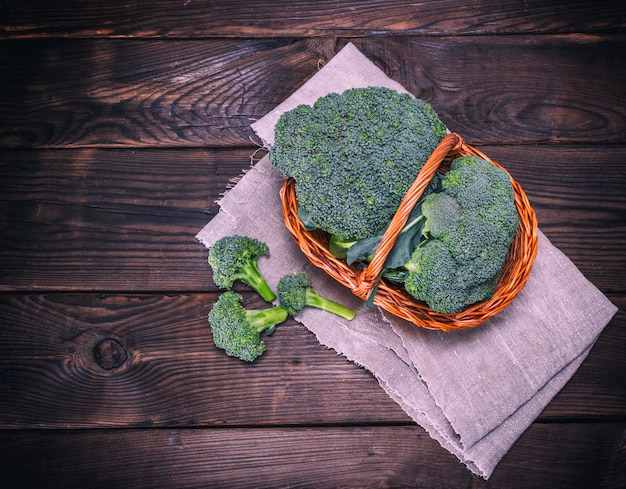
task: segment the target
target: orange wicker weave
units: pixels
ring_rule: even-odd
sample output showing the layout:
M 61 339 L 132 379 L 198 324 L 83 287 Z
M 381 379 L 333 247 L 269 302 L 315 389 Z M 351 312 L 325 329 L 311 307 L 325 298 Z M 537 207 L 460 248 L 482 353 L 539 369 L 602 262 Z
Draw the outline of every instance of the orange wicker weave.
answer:
M 358 296 L 365 300 L 378 282 L 384 263 L 409 215 L 434 175 L 440 168 L 444 170 L 451 160 L 461 156 L 473 155 L 481 157 L 506 171 L 503 167 L 478 150 L 463 142 L 461 136 L 453 133 L 447 135 L 433 152 L 409 189 L 384 235 L 368 267 L 360 270 L 333 256 L 328 249 L 329 235 L 321 230 L 307 231 L 298 217 L 298 205 L 293 178 L 286 178 L 281 191 L 281 196 L 286 226 L 310 262 L 323 270 Z M 373 302 L 388 312 L 424 328 L 447 331 L 474 327 L 506 308 L 526 283 L 537 251 L 537 219 L 526 195 L 518 183 L 511 177 L 515 198 L 515 203 L 520 219 L 520 226 L 513 242 L 498 285 L 490 300 L 475 304 L 456 314 L 445 314 L 431 311 L 426 304 L 413 298 L 401 288 L 381 280 Z

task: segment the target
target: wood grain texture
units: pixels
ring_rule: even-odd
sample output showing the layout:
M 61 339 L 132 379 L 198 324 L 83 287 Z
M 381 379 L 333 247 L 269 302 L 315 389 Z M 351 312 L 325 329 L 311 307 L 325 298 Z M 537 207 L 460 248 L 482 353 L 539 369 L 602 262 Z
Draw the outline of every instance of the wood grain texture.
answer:
M 45 295 L 0 295 L 0 315 L 4 320 L 0 333 L 0 428 L 54 428 L 212 426 L 293 426 L 410 423 L 410 419 L 384 392 L 369 373 L 320 345 L 312 334 L 292 320 L 266 340 L 267 352 L 251 365 L 229 357 L 214 346 L 207 320 L 207 314 L 218 294 L 166 295 L 49 294 Z M 621 351 L 626 343 L 626 316 L 618 314 L 589 356 L 580 374 L 576 374 L 561 396 L 548 409 L 548 418 L 626 419 L 626 385 L 622 373 L 626 367 Z M 115 367 L 101 361 L 95 353 L 103 341 L 113 342 L 123 354 Z M 259 298 L 246 294 L 246 303 L 253 307 L 262 307 Z
M 95 40 L 65 41 L 5 41 L 0 50 L 0 71 L 5 99 L 0 114 L 11 118 L 0 126 L 0 144 L 4 146 L 37 147 L 110 146 L 231 146 L 250 145 L 251 121 L 264 115 L 297 84 L 317 70 L 317 60 L 306 42 L 292 44 L 284 40 L 220 40 L 212 42 Z M 281 61 L 278 69 L 276 58 Z
M 486 36 L 429 39 L 411 37 L 354 39 L 354 44 L 366 55 L 415 95 L 430 102 L 449 128 L 476 144 L 502 144 L 608 142 L 624 142 L 626 121 L 622 108 L 626 106 L 626 58 L 610 54 L 622 51 L 626 37 L 570 35 L 566 36 L 507 36 L 502 38 Z
M 36 487 L 41 488 L 82 487 L 96 488 L 131 487 L 138 489 L 158 487 L 197 488 L 213 487 L 228 488 L 378 488 L 382 487 L 405 488 L 425 487 L 439 489 L 470 487 L 481 489 L 535 489 L 538 480 L 550 487 L 566 487 L 570 489 L 606 488 L 615 489 L 624 486 L 626 424 L 559 425 L 533 425 L 523 434 L 518 443 L 504 458 L 488 482 L 471 475 L 464 466 L 417 427 L 344 427 L 288 429 L 247 429 L 77 430 L 14 432 L 0 432 L 0 448 L 5 455 L 0 460 L 0 475 L 6 488 Z
M 245 0 L 63 1 L 6 0 L 0 3 L 0 453 L 0 485 L 4 488 L 221 487 L 354 487 L 512 489 L 559 488 L 626 488 L 626 248 L 626 5 L 623 1 L 461 0 L 367 0 L 249 2 Z M 508 168 L 529 195 L 545 234 L 620 308 L 574 376 L 519 439 L 487 482 L 471 473 L 418 426 L 386 395 L 372 375 L 319 344 L 308 330 L 291 319 L 267 340 L 268 352 L 251 366 L 226 356 L 214 347 L 206 316 L 217 295 L 206 260 L 206 250 L 193 237 L 218 210 L 217 201 L 259 148 L 249 123 L 263 116 L 319 70 L 348 42 L 352 42 L 385 73 L 434 105 L 447 125 Z M 246 293 L 250 305 L 259 300 Z
M 4 19 L 0 28 L 0 36 L 12 38 L 53 37 L 137 37 L 146 38 L 281 37 L 354 36 L 410 34 L 449 35 L 521 33 L 590 32 L 612 32 L 626 29 L 626 9 L 622 1 L 610 0 L 600 2 L 565 0 L 549 3 L 539 0 L 507 0 L 498 2 L 449 0 L 415 2 L 406 0 L 376 1 L 345 0 L 334 2 L 299 0 L 281 0 L 251 4 L 245 0 L 189 1 L 180 2 L 152 1 L 148 9 L 142 2 L 111 1 L 104 3 L 93 0 L 77 2 L 22 0 L 4 3 Z
M 3 153 L 0 166 L 2 250 L 0 261 L 3 289 L 80 289 L 96 287 L 101 290 L 129 290 L 142 283 L 143 290 L 205 290 L 211 285 L 205 249 L 193 238 L 218 210 L 217 201 L 237 176 L 250 166 L 250 157 L 255 150 L 251 149 L 225 152 L 200 150 L 191 152 L 178 150 L 118 151 L 72 151 Z
M 320 346 L 313 335 L 293 321 L 281 326 L 273 336 L 265 338 L 268 352 L 252 364 L 228 357 L 213 344 L 206 316 L 218 295 L 117 295 L 0 295 L 0 314 L 4 319 L 0 334 L 0 428 L 173 426 L 284 425 L 379 423 L 409 423 L 410 419 L 384 392 L 370 374 L 329 350 Z M 103 364 L 95 354 L 102 341 L 114 341 L 123 353 L 119 366 L 111 368 L 110 363 Z M 246 294 L 246 303 L 251 307 L 264 307 L 257 297 Z
M 234 150 L 182 149 L 158 150 L 51 150 L 43 151 L 7 150 L 0 152 L 0 275 L 0 290 L 42 290 L 159 291 L 210 290 L 212 285 L 204 247 L 193 238 L 218 210 L 217 200 L 250 163 L 255 147 Z M 626 257 L 626 146 L 607 145 L 601 148 L 588 146 L 481 146 L 482 150 L 509 169 L 528 194 L 544 232 L 581 270 L 590 280 L 605 292 L 624 294 Z
M 256 137 L 248 124 L 269 112 L 316 72 L 347 40 L 320 39 L 295 41 L 284 39 L 258 40 L 160 41 L 88 39 L 84 40 L 3 41 L 0 51 L 0 71 L 5 101 L 0 107 L 0 147 L 143 147 L 154 146 L 219 147 L 248 146 Z M 415 95 L 432 103 L 445 124 L 475 144 L 598 143 L 625 143 L 626 60 L 617 54 L 626 51 L 626 36 L 565 35 L 561 36 L 379 37 L 350 39 L 389 75 L 404 85 Z

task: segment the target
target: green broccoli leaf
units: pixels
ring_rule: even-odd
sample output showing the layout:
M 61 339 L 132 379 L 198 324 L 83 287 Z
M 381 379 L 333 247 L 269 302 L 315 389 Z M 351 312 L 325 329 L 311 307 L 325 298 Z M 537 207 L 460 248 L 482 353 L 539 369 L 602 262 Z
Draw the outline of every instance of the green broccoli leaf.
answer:
M 310 214 L 301 206 L 298 209 L 298 218 L 301 222 L 306 231 L 311 231 L 317 229 L 317 227 L 311 218 Z
M 423 219 L 421 211 L 421 204 L 418 203 L 411 212 L 404 227 L 398 236 L 395 243 L 386 260 L 385 264 L 385 268 L 396 268 L 400 267 L 410 259 L 413 251 L 419 243 L 422 232 L 423 224 Z M 369 261 L 379 245 L 384 233 L 379 234 L 379 235 L 357 241 L 348 250 L 346 262 L 352 264 L 358 261 Z

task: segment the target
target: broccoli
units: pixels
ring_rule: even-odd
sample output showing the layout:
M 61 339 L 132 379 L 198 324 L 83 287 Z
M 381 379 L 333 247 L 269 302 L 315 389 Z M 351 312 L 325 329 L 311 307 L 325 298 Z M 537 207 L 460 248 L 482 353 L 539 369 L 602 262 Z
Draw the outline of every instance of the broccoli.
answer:
M 303 272 L 296 272 L 283 276 L 278 283 L 277 289 L 281 307 L 285 308 L 290 315 L 294 316 L 306 306 L 310 306 L 330 312 L 348 320 L 352 320 L 355 316 L 356 312 L 348 307 L 333 301 L 321 295 L 313 290 L 311 282 L 307 274 Z
M 237 235 L 231 235 L 219 239 L 209 250 L 208 260 L 213 272 L 213 279 L 216 285 L 223 289 L 231 289 L 234 281 L 239 280 L 245 282 L 267 302 L 273 301 L 276 297 L 258 268 L 258 260 L 260 256 L 269 255 L 269 249 L 266 244 L 253 238 Z
M 376 235 L 386 228 L 411 184 L 429 156 L 445 135 L 446 129 L 431 106 L 422 100 L 381 87 L 347 89 L 343 94 L 332 93 L 317 100 L 313 106 L 301 105 L 281 115 L 275 129 L 275 142 L 269 153 L 270 162 L 284 174 L 294 178 L 296 194 L 300 206 L 315 227 L 337 237 L 339 241 L 353 241 Z
M 461 311 L 471 304 L 485 300 L 491 297 L 497 284 L 498 276 L 494 275 L 487 277 L 484 281 L 470 280 L 471 285 L 465 285 L 464 275 L 472 271 L 461 265 L 453 258 L 449 250 L 443 242 L 435 239 L 431 239 L 424 242 L 416 248 L 410 261 L 403 266 L 409 271 L 404 281 L 404 289 L 414 297 L 427 303 L 432 310 L 443 313 L 455 313 Z
M 382 273 L 382 278 L 401 284 L 410 295 L 427 303 L 432 310 L 443 313 L 456 313 L 470 305 L 492 297 L 519 225 L 519 217 L 515 206 L 513 189 L 508 174 L 484 159 L 472 155 L 455 159 L 448 174 L 438 177 L 438 187 L 421 199 L 412 211 L 387 258 Z M 371 261 L 383 234 L 354 242 L 330 240 L 330 250 L 345 258 L 348 264 Z
M 272 332 L 275 326 L 286 321 L 288 314 L 285 308 L 278 306 L 262 309 L 246 309 L 243 305 L 243 296 L 230 290 L 222 294 L 209 313 L 208 318 L 213 335 L 214 342 L 217 347 L 225 350 L 226 354 L 246 361 L 251 362 L 266 351 L 266 344 L 260 339 L 260 335 L 263 331 Z
M 425 219 L 422 231 L 422 240 L 413 252 L 411 258 L 403 267 L 408 271 L 403 285 L 408 293 L 418 299 L 426 302 L 432 310 L 444 313 L 457 313 L 470 305 L 490 298 L 493 294 L 519 224 L 519 218 L 514 201 L 514 193 L 509 176 L 504 171 L 481 158 L 474 156 L 458 157 L 452 164 L 450 170 L 442 179 L 442 192 L 427 195 L 421 203 L 421 211 Z

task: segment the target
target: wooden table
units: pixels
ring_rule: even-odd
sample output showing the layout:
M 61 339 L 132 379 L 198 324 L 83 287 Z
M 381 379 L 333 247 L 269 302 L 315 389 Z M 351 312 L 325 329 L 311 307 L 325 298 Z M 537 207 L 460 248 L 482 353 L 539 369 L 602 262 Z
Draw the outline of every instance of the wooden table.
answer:
M 0 7 L 0 476 L 1 487 L 64 488 L 249 487 L 626 488 L 626 7 L 622 1 L 443 1 L 439 2 L 283 0 L 252 2 L 243 0 L 126 2 L 5 0 Z M 268 340 L 268 353 L 251 365 L 231 359 L 214 347 L 205 316 L 217 294 L 206 260 L 206 251 L 193 237 L 218 211 L 217 199 L 249 163 L 257 144 L 249 123 L 265 114 L 307 80 L 348 41 L 414 94 L 432 103 L 448 127 L 507 167 L 527 191 L 544 232 L 620 309 L 576 374 L 502 460 L 489 482 L 474 476 L 412 421 L 381 389 L 371 374 L 320 345 L 309 331 L 293 320 Z

